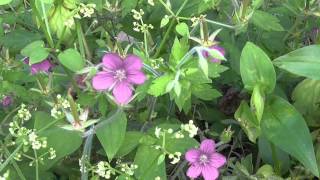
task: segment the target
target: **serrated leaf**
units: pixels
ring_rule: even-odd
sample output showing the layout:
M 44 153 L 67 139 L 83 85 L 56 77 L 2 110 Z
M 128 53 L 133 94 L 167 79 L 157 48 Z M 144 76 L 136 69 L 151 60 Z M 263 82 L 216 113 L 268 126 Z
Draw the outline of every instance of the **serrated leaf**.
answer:
M 265 109 L 261 123 L 261 128 L 263 133 L 269 141 L 298 160 L 309 170 L 316 176 L 318 177 L 319 173 L 316 160 L 311 136 L 308 128 L 303 118 L 299 112 L 289 103 L 283 99 L 279 97 L 273 96 L 266 104 Z
M 284 29 L 280 23 L 279 19 L 276 17 L 266 12 L 258 10 L 256 10 L 253 15 L 252 17 L 252 21 L 254 25 L 264 30 L 269 31 L 284 31 Z
M 168 84 L 173 78 L 171 75 L 167 74 L 162 76 L 157 78 L 158 79 L 153 80 L 152 84 L 149 88 L 148 93 L 152 95 L 157 97 L 162 95 L 166 93 L 166 89 Z
M 193 85 L 192 88 L 192 94 L 201 99 L 209 101 L 209 100 L 213 100 L 213 99 L 221 96 L 222 94 L 217 90 L 212 88 L 210 85 L 206 84 L 200 84 L 198 85 Z

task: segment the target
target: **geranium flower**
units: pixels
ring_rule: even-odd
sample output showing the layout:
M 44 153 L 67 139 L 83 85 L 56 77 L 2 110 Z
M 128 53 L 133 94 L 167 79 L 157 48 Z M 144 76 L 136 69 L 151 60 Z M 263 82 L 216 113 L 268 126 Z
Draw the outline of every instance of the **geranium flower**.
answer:
M 2 98 L 2 102 L 1 103 L 3 107 L 7 107 L 11 105 L 13 100 L 12 101 L 12 97 L 10 96 L 5 96 Z
M 115 98 L 116 103 L 122 105 L 126 104 L 131 100 L 133 88 L 133 85 L 143 84 L 145 82 L 146 78 L 145 74 L 140 70 L 143 66 L 142 62 L 140 58 L 134 55 L 129 55 L 123 60 L 118 54 L 114 53 L 106 53 L 102 59 L 103 71 L 99 72 L 93 77 L 92 82 L 93 88 L 99 91 L 103 91 L 105 90 L 112 91 Z
M 187 172 L 187 176 L 191 178 L 196 178 L 202 175 L 205 180 L 215 180 L 218 178 L 219 174 L 218 168 L 222 166 L 226 163 L 226 159 L 222 154 L 215 152 L 215 143 L 213 140 L 207 139 L 202 141 L 199 149 L 192 149 L 188 150 L 185 156 L 186 160 L 190 163 L 190 166 Z
M 225 49 L 222 47 L 218 45 L 212 45 L 214 46 L 210 46 L 209 49 L 213 49 L 218 50 L 224 57 L 225 53 Z M 209 52 L 205 51 L 202 52 L 202 53 L 205 58 L 209 58 L 210 56 Z M 217 63 L 221 62 L 221 60 L 214 58 L 213 59 L 212 57 L 211 62 Z
M 30 65 L 31 70 L 31 74 L 33 75 L 39 73 L 39 72 L 43 72 L 48 73 L 49 71 L 53 66 L 53 64 L 47 59 L 42 61 L 41 62 Z M 24 61 L 24 63 L 29 65 L 29 58 L 25 58 Z

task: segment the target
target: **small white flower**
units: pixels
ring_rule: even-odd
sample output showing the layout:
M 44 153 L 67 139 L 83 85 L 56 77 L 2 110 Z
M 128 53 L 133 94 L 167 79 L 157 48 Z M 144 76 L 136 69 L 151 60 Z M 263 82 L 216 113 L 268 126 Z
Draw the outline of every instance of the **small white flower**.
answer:
M 155 130 L 155 136 L 158 138 L 160 138 L 161 132 L 161 128 L 156 127 Z
M 151 4 L 149 5 L 154 6 L 155 4 L 154 5 L 154 0 L 148 0 L 148 4 Z

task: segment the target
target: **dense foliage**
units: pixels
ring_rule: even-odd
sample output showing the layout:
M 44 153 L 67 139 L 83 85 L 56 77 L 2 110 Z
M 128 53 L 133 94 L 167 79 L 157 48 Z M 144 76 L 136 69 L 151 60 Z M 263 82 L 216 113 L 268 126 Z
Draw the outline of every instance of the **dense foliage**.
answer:
M 0 101 L 0 179 L 26 180 L 77 179 L 87 180 L 106 179 L 158 180 L 173 179 L 236 180 L 313 179 L 319 177 L 320 149 L 319 143 L 320 131 L 320 44 L 319 26 L 320 0 L 0 0 Z

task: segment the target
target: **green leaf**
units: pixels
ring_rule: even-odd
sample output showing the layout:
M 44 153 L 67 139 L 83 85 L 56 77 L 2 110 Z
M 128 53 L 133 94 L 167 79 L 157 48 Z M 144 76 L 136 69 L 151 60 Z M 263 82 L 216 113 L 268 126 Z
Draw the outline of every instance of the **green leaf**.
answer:
M 310 125 L 318 126 L 320 125 L 318 121 L 320 117 L 320 108 L 319 104 L 320 100 L 320 80 L 305 79 L 296 86 L 292 94 L 292 99 L 294 102 L 294 106 L 298 109 L 301 114 L 303 114 L 307 121 Z
M 240 124 L 242 128 L 247 135 L 249 139 L 249 140 L 255 143 L 256 142 L 256 138 L 259 137 L 260 133 L 260 126 L 259 122 L 254 114 L 251 110 L 247 103 L 244 101 L 243 100 L 235 113 L 234 117 Z
M 72 35 L 71 28 L 67 27 L 64 23 L 70 21 L 74 23 L 74 19 L 72 18 L 74 14 L 73 15 L 72 9 L 75 8 L 74 3 L 76 2 L 70 2 L 66 0 L 64 0 L 64 3 L 61 3 L 53 8 L 52 7 L 49 13 L 48 12 L 49 22 L 50 30 L 55 33 L 59 39 L 61 39 L 66 42 L 70 42 L 70 39 Z
M 284 29 L 280 23 L 278 18 L 266 12 L 258 10 L 256 10 L 253 15 L 252 20 L 253 24 L 258 27 L 264 30 L 269 31 L 284 31 Z
M 263 5 L 264 1 L 265 0 L 252 0 L 252 5 L 253 9 L 257 9 L 261 7 Z
M 276 82 L 276 74 L 272 63 L 268 56 L 264 53 L 264 51 L 254 44 L 248 41 L 242 51 L 240 61 L 240 70 L 242 79 L 246 89 L 252 91 L 257 84 L 259 84 L 262 91 L 266 93 L 270 93 L 274 90 Z
M 141 145 L 138 150 L 135 157 L 134 162 L 134 164 L 138 165 L 138 168 L 135 173 L 135 177 L 140 180 L 149 180 L 154 179 L 159 176 L 162 179 L 166 180 L 166 173 L 165 162 L 163 161 L 162 163 L 158 164 L 158 160 L 162 153 L 161 151 L 157 150 L 152 146 L 145 145 Z
M 8 33 L 4 36 L 0 38 L 0 44 L 10 49 L 10 52 L 18 52 L 30 43 L 41 39 L 41 36 L 38 34 L 33 33 L 28 31 L 20 30 L 15 30 Z
M 8 4 L 12 2 L 12 0 L 1 0 L 0 3 L 0 5 L 4 5 Z
M 320 45 L 309 45 L 311 46 L 304 47 L 291 52 L 287 54 L 277 58 L 273 61 L 275 65 L 282 69 L 283 69 L 292 73 L 298 75 L 306 77 L 313 79 L 320 80 L 320 49 Z
M 126 132 L 125 137 L 121 146 L 119 149 L 119 150 L 116 155 L 116 157 L 122 157 L 128 154 L 138 146 L 139 144 L 140 139 L 143 137 L 143 133 L 135 131 L 128 131 L 130 132 Z
M 251 100 L 250 105 L 251 103 L 251 108 L 253 108 L 257 118 L 260 123 L 260 119 L 261 120 L 263 114 L 264 108 L 264 94 L 261 90 L 259 85 L 256 85 L 253 90 L 252 97 L 251 95 Z
M 181 35 L 182 36 L 189 36 L 189 29 L 187 24 L 185 23 L 179 23 L 176 27 L 176 29 L 177 33 Z
M 291 104 L 279 97 L 274 96 L 266 103 L 265 110 L 261 123 L 262 131 L 266 138 L 278 147 L 291 155 L 301 162 L 302 164 L 316 176 L 319 176 L 312 140 L 309 130 L 303 118 L 300 114 Z
M 161 19 L 160 28 L 164 27 L 168 24 L 170 19 L 168 18 L 170 17 L 165 17 Z
M 46 137 L 47 139 L 47 147 L 52 147 L 56 152 L 56 156 L 57 157 L 52 160 L 48 160 L 47 158 L 44 158 L 44 164 L 40 166 L 42 168 L 47 170 L 48 169 L 53 166 L 56 162 L 77 150 L 80 146 L 82 143 L 82 138 L 80 132 L 76 131 L 71 131 L 56 127 L 49 129 L 42 132 L 40 134 L 41 137 Z M 48 150 L 40 150 L 43 151 L 42 153 L 46 152 Z
M 113 113 L 108 119 L 101 121 L 96 131 L 97 136 L 105 151 L 109 160 L 111 161 L 118 151 L 122 144 L 124 140 L 126 132 L 127 121 L 125 113 L 121 110 L 117 111 L 114 115 Z
M 158 79 L 153 80 L 152 84 L 149 88 L 148 93 L 152 95 L 157 97 L 162 95 L 166 93 L 166 89 L 168 84 L 174 77 L 168 74 L 162 76 L 157 78 Z
M 174 43 L 172 47 L 170 58 L 169 62 L 171 66 L 176 66 L 188 51 L 189 50 L 189 46 L 187 40 L 187 39 L 182 38 L 179 42 L 179 39 L 177 38 L 175 38 Z
M 70 70 L 74 72 L 81 70 L 82 70 L 85 64 L 85 62 L 83 58 L 82 57 L 79 52 L 74 49 L 68 49 L 63 52 L 61 52 L 58 56 L 58 58 L 62 65 L 63 65 Z
M 121 13 L 122 17 L 126 16 L 127 14 L 131 12 L 132 9 L 135 9 L 136 5 L 137 7 L 138 0 L 122 0 L 121 3 Z
M 212 88 L 210 85 L 206 84 L 196 84 L 191 87 L 192 94 L 199 98 L 203 100 L 208 100 L 206 101 L 212 100 L 216 98 L 221 96 L 222 94 L 217 90 Z
M 208 77 L 209 69 L 208 61 L 204 58 L 199 58 L 198 63 L 199 67 L 202 71 L 206 77 Z
M 49 53 L 49 52 L 45 47 L 45 45 L 43 41 L 34 41 L 26 46 L 25 48 L 21 50 L 21 54 L 26 57 L 29 57 L 29 63 L 32 64 L 38 63 L 44 60 L 48 57 Z
M 35 118 L 34 129 L 37 129 L 38 130 L 46 126 L 54 121 L 55 119 L 48 114 L 44 112 L 40 111 L 39 111 L 35 113 Z

